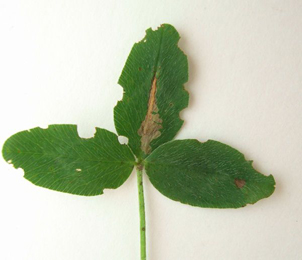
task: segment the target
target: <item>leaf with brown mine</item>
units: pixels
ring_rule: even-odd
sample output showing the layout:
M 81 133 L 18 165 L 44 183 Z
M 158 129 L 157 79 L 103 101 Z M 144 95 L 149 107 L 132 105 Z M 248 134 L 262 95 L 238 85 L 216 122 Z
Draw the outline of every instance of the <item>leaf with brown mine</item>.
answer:
M 150 145 L 151 141 L 157 138 L 161 135 L 160 129 L 162 128 L 162 120 L 158 112 L 158 108 L 156 102 L 156 87 L 157 79 L 155 76 L 152 83 L 148 104 L 148 107 L 147 114 L 138 131 L 138 133 L 141 137 L 141 147 L 142 151 L 146 154 L 150 153 L 152 149 Z
M 183 122 L 179 115 L 180 111 L 188 106 L 188 92 L 183 88 L 188 79 L 188 64 L 186 55 L 179 49 L 178 44 L 180 37 L 178 33 L 172 25 L 164 24 L 155 30 L 147 29 L 145 38 L 134 45 L 126 62 L 118 82 L 123 88 L 123 99 L 119 101 L 114 110 L 114 116 L 115 126 L 118 134 L 127 137 L 129 146 L 138 159 L 144 159 L 159 146 L 173 139 L 181 127 Z

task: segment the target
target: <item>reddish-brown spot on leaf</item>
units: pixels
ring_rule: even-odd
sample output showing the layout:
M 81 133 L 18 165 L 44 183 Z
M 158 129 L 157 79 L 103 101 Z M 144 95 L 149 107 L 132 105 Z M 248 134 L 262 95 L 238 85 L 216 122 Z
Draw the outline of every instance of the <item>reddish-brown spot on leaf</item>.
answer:
M 241 179 L 235 179 L 234 181 L 237 187 L 241 189 L 242 188 L 245 186 L 246 182 L 245 180 Z

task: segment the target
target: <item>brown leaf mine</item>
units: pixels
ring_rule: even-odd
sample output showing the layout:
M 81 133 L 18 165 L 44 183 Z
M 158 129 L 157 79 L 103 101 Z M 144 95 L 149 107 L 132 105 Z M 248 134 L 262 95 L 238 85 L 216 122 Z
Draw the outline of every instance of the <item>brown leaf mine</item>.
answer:
M 162 124 L 162 120 L 160 117 L 158 113 L 158 108 L 156 102 L 156 93 L 157 89 L 156 82 L 157 84 L 157 79 L 155 76 L 152 83 L 150 94 L 149 97 L 147 114 L 138 131 L 138 133 L 141 137 L 141 147 L 142 151 L 146 154 L 150 153 L 152 149 L 150 145 L 151 141 L 157 138 L 161 135 L 161 132 L 159 131 L 162 127 L 161 122 Z

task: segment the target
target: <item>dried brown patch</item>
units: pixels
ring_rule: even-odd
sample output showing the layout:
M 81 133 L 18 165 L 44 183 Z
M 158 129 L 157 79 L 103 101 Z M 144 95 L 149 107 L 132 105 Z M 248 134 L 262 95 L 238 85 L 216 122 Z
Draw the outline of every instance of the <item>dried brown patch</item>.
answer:
M 241 179 L 235 179 L 234 181 L 237 187 L 241 189 L 242 188 L 245 186 L 246 182 L 245 180 Z
M 159 131 L 162 127 L 161 122 L 162 124 L 162 120 L 160 117 L 158 113 L 158 108 L 156 102 L 156 93 L 157 89 L 156 82 L 157 84 L 157 79 L 158 78 L 154 77 L 152 84 L 150 93 L 149 98 L 147 114 L 138 131 L 138 133 L 141 137 L 141 147 L 142 151 L 146 154 L 149 154 L 152 150 L 150 145 L 151 141 L 157 138 L 161 135 L 161 132 Z

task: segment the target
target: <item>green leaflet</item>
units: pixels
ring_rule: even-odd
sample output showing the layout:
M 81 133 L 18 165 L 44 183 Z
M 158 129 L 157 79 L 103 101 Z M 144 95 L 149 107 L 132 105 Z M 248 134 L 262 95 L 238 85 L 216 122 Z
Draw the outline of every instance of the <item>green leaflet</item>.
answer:
M 172 25 L 164 24 L 155 31 L 147 29 L 145 38 L 138 43 L 134 44 L 119 80 L 119 84 L 124 88 L 124 95 L 122 101 L 119 101 L 114 110 L 114 118 L 116 129 L 119 135 L 125 136 L 129 138 L 129 145 L 138 158 L 144 158 L 160 145 L 168 141 L 172 140 L 184 122 L 179 117 L 179 112 L 188 105 L 188 94 L 184 89 L 183 85 L 188 79 L 188 66 L 187 59 L 183 52 L 178 48 L 177 44 L 180 38 L 178 33 Z
M 28 131 L 22 131 L 10 137 L 4 144 L 2 153 L 5 160 L 13 164 L 15 168 L 23 168 L 25 173 L 24 177 L 36 185 L 55 190 L 74 194 L 90 196 L 102 194 L 105 188 L 116 188 L 123 184 L 132 172 L 135 160 L 129 148 L 125 145 L 120 144 L 116 135 L 104 129 L 96 128 L 96 132 L 94 138 L 83 139 L 78 136 L 76 125 L 50 125 L 47 129 L 35 128 Z
M 146 172 L 149 177 L 152 184 L 164 195 L 172 199 L 183 203 L 201 207 L 220 208 L 238 208 L 250 203 L 252 204 L 263 198 L 270 196 L 273 192 L 275 183 L 273 176 L 265 176 L 253 169 L 251 161 L 246 161 L 243 154 L 227 145 L 212 140 L 202 143 L 196 140 L 177 140 L 164 144 L 158 148 L 149 156 L 145 159 Z

